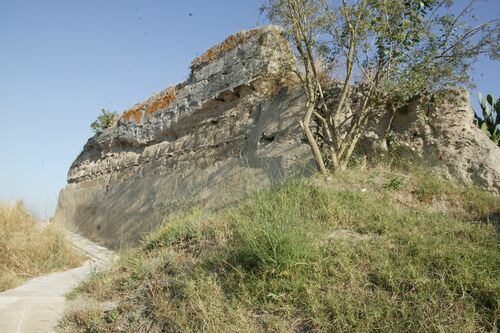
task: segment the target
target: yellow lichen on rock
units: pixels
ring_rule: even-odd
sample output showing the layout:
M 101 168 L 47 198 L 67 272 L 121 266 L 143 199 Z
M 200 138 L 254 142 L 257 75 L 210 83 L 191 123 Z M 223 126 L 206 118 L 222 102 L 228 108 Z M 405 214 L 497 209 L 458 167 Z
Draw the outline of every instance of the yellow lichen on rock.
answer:
M 132 117 L 136 122 L 140 122 L 140 121 L 142 117 L 142 113 L 141 109 L 143 108 L 144 104 L 142 103 L 138 105 L 127 111 L 123 113 L 122 119 L 126 120 L 130 120 Z
M 150 113 L 154 113 L 159 110 L 168 108 L 176 99 L 176 97 L 174 93 L 169 92 L 165 92 L 158 97 L 153 99 L 148 108 L 147 107 L 147 112 Z
M 262 29 L 253 29 L 248 31 L 242 31 L 232 35 L 225 39 L 222 43 L 215 46 L 206 51 L 204 54 L 194 59 L 191 64 L 193 68 L 204 64 L 209 63 L 215 59 L 221 54 L 229 51 L 244 43 L 247 39 L 257 34 Z
M 145 113 L 149 113 L 151 114 L 156 112 L 159 110 L 168 108 L 176 99 L 175 89 L 170 88 L 157 95 L 152 97 L 147 100 L 135 105 L 135 106 L 128 110 L 123 113 L 121 118 L 127 121 L 133 119 L 136 123 L 140 122 L 142 118 Z

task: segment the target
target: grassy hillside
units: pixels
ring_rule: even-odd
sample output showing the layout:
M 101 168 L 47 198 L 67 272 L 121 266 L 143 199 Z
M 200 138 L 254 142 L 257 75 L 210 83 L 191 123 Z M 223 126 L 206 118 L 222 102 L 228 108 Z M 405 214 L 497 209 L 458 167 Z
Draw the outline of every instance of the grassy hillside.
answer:
M 52 225 L 42 229 L 37 222 L 26 210 L 22 204 L 12 205 L 0 204 L 0 292 L 12 288 L 31 278 L 51 272 L 79 266 L 84 257 L 66 241 L 61 230 Z
M 213 213 L 199 209 L 177 216 L 163 229 L 148 238 L 140 248 L 129 251 L 108 271 L 95 274 L 70 296 L 88 299 L 91 305 L 67 312 L 61 326 L 61 331 L 76 332 L 421 332 L 490 332 L 499 327 L 500 273 L 499 236 L 491 222 L 500 212 L 500 198 L 472 188 L 465 188 L 431 177 L 426 170 L 410 174 L 379 168 L 368 170 L 355 170 L 328 181 L 318 179 L 290 181 L 270 191 L 258 193 L 236 207 Z M 98 305 L 106 301 L 116 302 L 117 306 L 103 309 Z

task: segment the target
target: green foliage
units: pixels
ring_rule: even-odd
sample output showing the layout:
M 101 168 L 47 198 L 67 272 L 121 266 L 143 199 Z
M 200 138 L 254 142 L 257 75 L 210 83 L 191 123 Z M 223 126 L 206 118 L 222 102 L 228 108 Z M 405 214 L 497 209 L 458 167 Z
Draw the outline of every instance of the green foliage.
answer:
M 482 111 L 482 115 L 478 116 L 475 112 L 474 115 L 476 120 L 479 128 L 494 142 L 498 145 L 500 145 L 500 98 L 495 102 L 494 96 L 488 94 L 485 100 L 481 92 L 478 95 L 478 100 Z
M 388 131 L 388 132 L 386 135 L 386 141 L 389 151 L 394 152 L 401 148 L 402 145 L 401 142 L 400 138 L 392 131 Z
M 116 112 L 112 112 L 104 109 L 101 109 L 101 115 L 99 115 L 95 121 L 91 123 L 91 127 L 93 131 L 97 134 L 102 132 L 102 131 L 110 126 L 115 118 L 117 117 L 117 113 Z
M 393 177 L 386 183 L 383 186 L 385 189 L 398 190 L 402 189 L 405 185 L 405 181 L 404 177 L 400 176 L 396 176 L 394 177 Z
M 412 101 L 417 101 L 423 97 L 430 97 L 444 88 L 473 84 L 469 71 L 479 55 L 489 55 L 493 58 L 498 58 L 500 26 L 500 19 L 475 24 L 477 20 L 474 16 L 474 0 L 457 11 L 454 6 L 455 0 L 361 0 L 357 1 L 297 0 L 268 0 L 262 9 L 271 21 L 284 26 L 286 34 L 293 45 L 302 68 L 298 73 L 309 99 L 308 103 L 316 105 L 316 112 L 309 115 L 317 118 L 320 128 L 317 137 L 328 165 L 334 170 L 344 170 L 368 122 L 368 118 L 376 113 L 395 112 Z M 341 93 L 335 97 L 336 106 L 331 107 L 323 93 L 314 59 L 326 59 L 328 67 L 342 68 L 337 78 L 341 81 Z M 344 123 L 344 110 L 353 110 L 353 120 L 347 127 Z M 318 165 L 322 164 L 314 150 L 314 141 L 307 137 Z M 339 124 L 344 124 L 341 130 Z M 354 87 L 356 83 L 360 89 Z
M 431 95 L 442 89 L 459 85 L 471 85 L 470 69 L 479 55 L 492 52 L 498 45 L 498 20 L 476 24 L 477 20 L 473 15 L 475 6 L 473 2 L 457 11 L 453 9 L 455 1 L 435 1 L 384 0 L 374 2 L 373 9 L 369 14 L 368 36 L 375 38 L 377 47 L 374 53 L 366 57 L 367 64 L 364 71 L 370 72 L 374 71 L 381 76 L 380 85 L 377 91 L 381 98 L 401 107 L 417 96 Z M 367 49 L 372 39 L 363 40 L 362 48 Z M 384 68 L 379 69 L 380 63 Z
M 499 209 L 499 197 L 475 189 L 463 188 L 446 181 L 436 180 L 426 171 L 404 175 L 404 183 L 389 170 L 349 170 L 333 178 L 333 184 L 318 181 L 292 180 L 272 190 L 257 193 L 237 206 L 213 213 L 195 210 L 174 217 L 167 226 L 146 239 L 143 246 L 124 255 L 108 272 L 97 273 L 76 291 L 84 297 L 118 302 L 118 307 L 110 314 L 89 309 L 87 313 L 67 313 L 62 326 L 69 332 L 86 332 L 95 327 L 104 332 L 117 329 L 133 333 L 147 327 L 149 331 L 184 332 L 440 332 L 486 332 L 495 330 L 500 304 L 500 264 L 499 239 L 492 226 L 469 223 Z M 419 200 L 423 194 L 439 199 L 446 212 Z M 387 179 L 405 192 L 381 191 Z M 361 192 L 352 185 L 368 178 L 367 192 Z

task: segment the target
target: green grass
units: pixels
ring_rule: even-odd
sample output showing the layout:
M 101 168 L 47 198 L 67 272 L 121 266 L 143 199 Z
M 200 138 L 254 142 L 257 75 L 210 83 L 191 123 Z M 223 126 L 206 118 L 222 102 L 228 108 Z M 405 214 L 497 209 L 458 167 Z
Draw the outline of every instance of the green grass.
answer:
M 429 176 L 427 172 L 407 174 L 376 167 L 368 171 L 353 170 L 328 182 L 320 180 L 292 180 L 272 190 L 258 193 L 233 208 L 214 213 L 199 209 L 174 217 L 165 228 L 150 236 L 140 248 L 129 251 L 108 271 L 94 274 L 70 296 L 89 298 L 95 302 L 116 301 L 118 308 L 104 312 L 95 307 L 67 312 L 60 330 L 72 332 L 234 332 L 490 332 L 499 328 L 500 272 L 499 237 L 492 224 L 476 223 L 500 209 L 500 198 L 473 188 L 465 188 Z
M 14 206 L 0 203 L 0 292 L 18 286 L 27 279 L 52 272 L 59 271 L 79 266 L 84 261 L 84 256 L 71 246 L 60 229 L 56 226 L 52 225 L 42 228 L 33 216 L 29 215 L 21 202 Z

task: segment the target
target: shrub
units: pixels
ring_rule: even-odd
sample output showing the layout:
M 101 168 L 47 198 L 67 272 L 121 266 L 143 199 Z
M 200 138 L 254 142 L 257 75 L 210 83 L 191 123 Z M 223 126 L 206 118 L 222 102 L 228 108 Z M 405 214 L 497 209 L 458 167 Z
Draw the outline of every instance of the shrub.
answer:
M 116 112 L 107 111 L 106 109 L 101 109 L 101 115 L 99 115 L 95 121 L 91 123 L 91 127 L 93 131 L 97 134 L 102 132 L 105 129 L 109 127 L 117 116 Z
M 326 174 L 328 170 L 344 172 L 371 117 L 381 117 L 388 113 L 394 115 L 398 110 L 423 97 L 430 97 L 447 87 L 469 85 L 472 81 L 470 69 L 480 55 L 489 54 L 493 60 L 498 54 L 498 38 L 499 20 L 492 20 L 476 26 L 474 22 L 474 0 L 458 11 L 453 6 L 455 0 L 442 1 L 386 0 L 335 1 L 315 0 L 267 0 L 261 8 L 270 21 L 283 26 L 285 35 L 294 48 L 300 70 L 297 70 L 306 98 L 301 127 L 308 142 L 319 172 Z M 314 59 L 319 56 L 333 64 L 345 64 L 345 71 L 339 75 L 341 89 L 334 103 L 329 103 L 325 87 L 321 83 L 322 72 L 318 69 Z M 388 130 L 393 125 L 390 120 Z
M 382 186 L 386 189 L 399 190 L 403 188 L 405 184 L 405 180 L 404 177 L 400 176 L 396 176 L 392 178 Z

